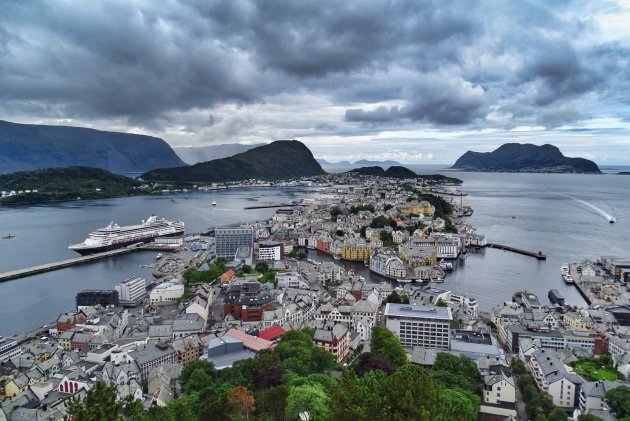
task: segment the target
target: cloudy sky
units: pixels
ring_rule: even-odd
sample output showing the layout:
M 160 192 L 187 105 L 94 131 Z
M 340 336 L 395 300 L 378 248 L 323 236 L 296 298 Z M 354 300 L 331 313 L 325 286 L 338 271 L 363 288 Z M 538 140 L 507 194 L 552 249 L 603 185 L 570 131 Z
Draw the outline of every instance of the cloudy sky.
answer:
M 362 159 L 395 159 L 405 163 L 451 163 L 466 150 L 489 151 L 506 142 L 553 143 L 569 156 L 585 156 L 603 164 L 630 164 L 630 0 L 604 1 L 412 1 L 204 0 L 124 0 L 90 1 L 2 0 L 0 7 L 0 119 L 17 122 L 82 126 L 160 136 L 173 146 L 199 146 L 224 143 L 255 143 L 292 138 L 304 141 L 318 157 L 332 161 Z

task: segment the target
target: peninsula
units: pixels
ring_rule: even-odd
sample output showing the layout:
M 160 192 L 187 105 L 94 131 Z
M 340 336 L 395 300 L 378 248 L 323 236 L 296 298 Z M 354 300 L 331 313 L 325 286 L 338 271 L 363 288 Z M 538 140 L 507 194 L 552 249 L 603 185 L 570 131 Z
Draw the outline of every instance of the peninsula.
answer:
M 557 147 L 547 144 L 540 146 L 528 144 L 507 143 L 492 152 L 484 153 L 469 151 L 460 157 L 451 168 L 466 171 L 507 172 L 561 173 L 582 173 L 601 174 L 600 170 L 594 162 L 583 158 L 573 158 L 565 157 Z

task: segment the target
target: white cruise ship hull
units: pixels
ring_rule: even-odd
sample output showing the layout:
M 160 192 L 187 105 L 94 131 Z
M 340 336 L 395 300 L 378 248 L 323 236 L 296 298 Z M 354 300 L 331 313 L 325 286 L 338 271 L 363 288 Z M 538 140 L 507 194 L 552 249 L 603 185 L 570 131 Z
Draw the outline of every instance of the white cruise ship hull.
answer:
M 163 219 L 158 219 L 154 216 L 145 221 L 140 225 L 121 227 L 112 223 L 108 227 L 99 229 L 91 233 L 85 241 L 71 246 L 68 248 L 82 255 L 92 254 L 126 247 L 133 244 L 150 242 L 159 237 L 177 236 L 184 234 L 184 223 L 167 221 Z

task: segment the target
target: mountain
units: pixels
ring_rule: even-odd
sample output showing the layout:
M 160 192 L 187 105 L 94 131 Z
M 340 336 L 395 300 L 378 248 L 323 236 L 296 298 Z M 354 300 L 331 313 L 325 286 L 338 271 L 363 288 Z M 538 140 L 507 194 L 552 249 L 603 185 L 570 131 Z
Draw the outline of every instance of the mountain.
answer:
M 114 174 L 102 169 L 83 167 L 67 167 L 65 168 L 42 169 L 30 171 L 22 171 L 0 175 L 0 190 L 8 192 L 14 191 L 18 194 L 2 197 L 0 203 L 7 204 L 39 203 L 56 201 L 81 199 L 91 199 L 124 196 L 137 194 L 137 189 L 140 185 L 139 181 L 123 176 Z M 26 189 L 31 191 L 26 193 Z
M 80 166 L 100 168 L 119 173 L 132 172 L 145 172 L 152 169 L 185 165 L 165 141 L 155 137 L 117 132 L 109 132 L 77 127 L 22 124 L 0 121 L 0 173 L 8 173 L 16 171 L 74 166 Z
M 196 164 L 191 166 L 155 170 L 145 173 L 140 177 L 145 180 L 156 181 L 187 182 L 215 182 L 238 181 L 251 179 L 272 180 L 284 179 L 325 174 L 319 163 L 315 160 L 310 150 L 301 142 L 294 140 L 281 140 L 264 145 L 233 156 Z
M 501 146 L 493 152 L 482 153 L 469 151 L 460 157 L 451 168 L 469 171 L 525 172 L 564 173 L 602 173 L 597 165 L 592 161 L 582 158 L 569 158 L 564 156 L 557 147 L 547 144 L 540 146 L 529 144 L 508 143 Z
M 363 159 L 355 162 L 354 161 L 353 165 L 370 166 L 398 166 L 402 165 L 399 162 L 391 160 L 381 161 L 372 161 Z
M 419 176 L 414 172 L 404 167 L 400 166 L 392 166 L 385 170 L 379 166 L 371 166 L 365 167 L 358 168 L 348 171 L 348 173 L 353 173 L 363 175 L 396 178 L 402 179 L 409 178 L 416 178 Z
M 238 144 L 224 144 L 195 147 L 177 147 L 173 148 L 176 154 L 187 164 L 194 164 L 232 156 L 265 144 L 258 144 L 246 145 L 236 143 Z

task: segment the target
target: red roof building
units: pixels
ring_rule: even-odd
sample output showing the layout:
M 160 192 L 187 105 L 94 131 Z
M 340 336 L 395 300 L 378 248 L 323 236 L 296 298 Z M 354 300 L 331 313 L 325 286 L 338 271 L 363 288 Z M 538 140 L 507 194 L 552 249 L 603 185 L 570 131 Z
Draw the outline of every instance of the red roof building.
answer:
M 258 336 L 263 339 L 270 341 L 273 341 L 278 338 L 283 334 L 286 333 L 284 329 L 278 325 L 274 325 L 266 329 L 260 331 Z

